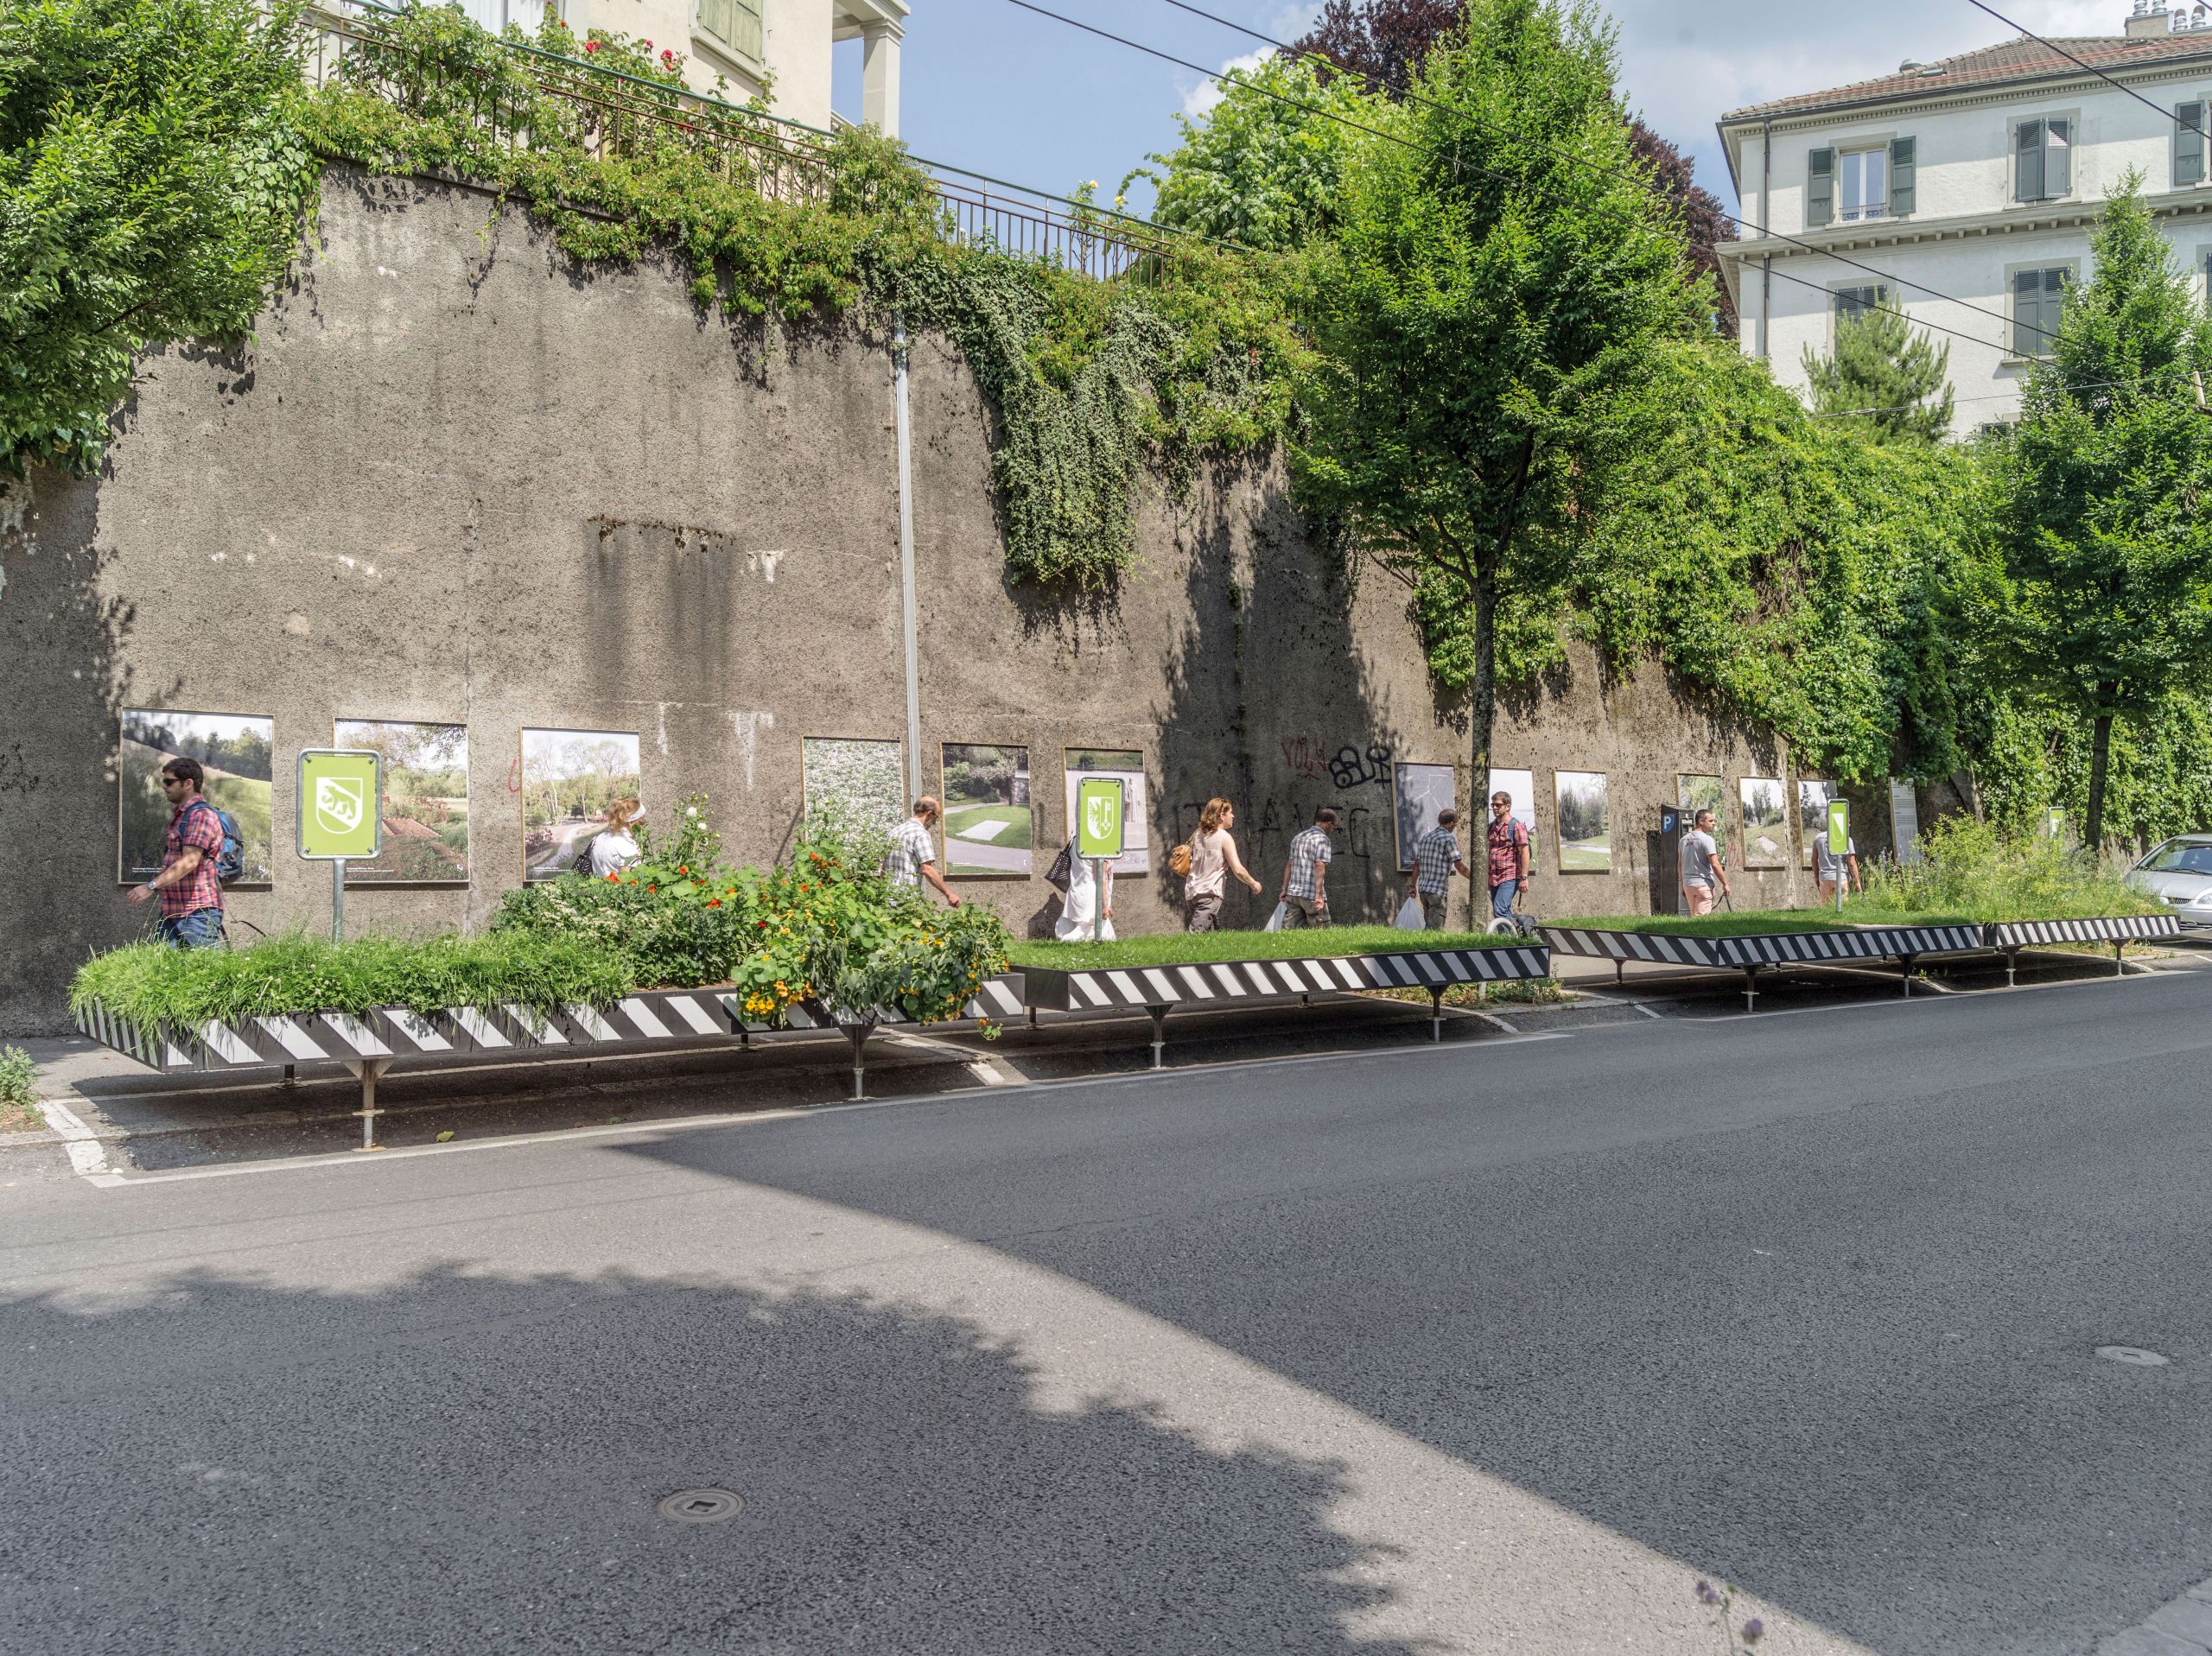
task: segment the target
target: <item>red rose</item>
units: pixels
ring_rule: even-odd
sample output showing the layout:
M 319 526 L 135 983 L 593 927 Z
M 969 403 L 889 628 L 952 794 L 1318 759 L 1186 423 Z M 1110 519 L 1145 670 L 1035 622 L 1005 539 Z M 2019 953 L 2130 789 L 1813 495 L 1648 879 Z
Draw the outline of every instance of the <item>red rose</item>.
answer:
M 600 43 L 596 41 L 587 41 L 585 48 L 587 53 L 595 53 L 599 48 Z

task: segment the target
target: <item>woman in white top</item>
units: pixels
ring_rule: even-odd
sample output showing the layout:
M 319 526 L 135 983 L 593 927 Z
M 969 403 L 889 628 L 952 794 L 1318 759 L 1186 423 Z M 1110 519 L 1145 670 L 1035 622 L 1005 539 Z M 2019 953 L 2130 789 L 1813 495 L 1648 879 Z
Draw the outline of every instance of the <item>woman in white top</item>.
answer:
M 645 816 L 638 800 L 632 796 L 613 800 L 607 809 L 605 828 L 590 841 L 588 858 L 589 872 L 594 878 L 603 879 L 640 861 L 641 851 L 630 829 Z
M 1055 923 L 1055 936 L 1063 942 L 1106 942 L 1116 939 L 1112 923 L 1113 865 L 1110 860 L 1088 859 L 1079 854 L 1074 839 L 1069 844 L 1069 884 L 1060 917 Z
M 1234 808 L 1230 801 L 1218 797 L 1210 800 L 1202 811 L 1198 828 L 1190 842 L 1190 871 L 1185 880 L 1185 931 L 1200 932 L 1216 930 L 1225 891 L 1225 878 L 1231 872 L 1256 895 L 1262 886 L 1242 864 L 1230 831 L 1234 821 Z

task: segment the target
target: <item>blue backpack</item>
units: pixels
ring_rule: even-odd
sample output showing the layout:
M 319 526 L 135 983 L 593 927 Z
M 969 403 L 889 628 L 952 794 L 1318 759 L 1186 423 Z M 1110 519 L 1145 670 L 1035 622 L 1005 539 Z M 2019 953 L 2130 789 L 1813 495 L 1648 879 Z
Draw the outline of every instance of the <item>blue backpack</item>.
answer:
M 235 817 L 203 798 L 194 803 L 194 809 L 204 809 L 213 812 L 220 828 L 221 845 L 216 860 L 216 871 L 219 883 L 227 885 L 240 879 L 244 871 L 242 834 Z

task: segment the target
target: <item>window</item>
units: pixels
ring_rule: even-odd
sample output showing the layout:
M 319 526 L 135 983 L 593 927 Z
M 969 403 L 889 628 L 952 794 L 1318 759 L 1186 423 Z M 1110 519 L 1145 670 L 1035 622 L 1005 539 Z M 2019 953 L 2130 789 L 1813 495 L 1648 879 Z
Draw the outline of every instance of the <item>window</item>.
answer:
M 2069 266 L 2018 269 L 2011 273 L 2012 326 L 2011 333 L 2012 355 L 2023 358 L 2047 355 L 2058 331 L 2064 287 L 2073 273 Z
M 1869 310 L 1884 308 L 1891 304 L 1891 295 L 1886 284 L 1869 283 L 1836 288 L 1832 290 L 1834 314 L 1838 320 L 1853 319 Z
M 1839 158 L 1840 219 L 1845 222 L 1854 222 L 1887 216 L 1886 149 L 1845 152 Z
M 758 62 L 763 57 L 763 37 L 760 0 L 698 0 L 697 29 L 741 55 Z
M 2172 178 L 2175 187 L 2200 184 L 2205 181 L 2205 130 L 2207 104 L 2200 100 L 2182 102 L 2176 106 L 2176 129 Z
M 2052 117 L 2023 122 L 2015 128 L 2015 200 L 2031 202 L 2062 198 L 2071 193 L 2071 120 Z

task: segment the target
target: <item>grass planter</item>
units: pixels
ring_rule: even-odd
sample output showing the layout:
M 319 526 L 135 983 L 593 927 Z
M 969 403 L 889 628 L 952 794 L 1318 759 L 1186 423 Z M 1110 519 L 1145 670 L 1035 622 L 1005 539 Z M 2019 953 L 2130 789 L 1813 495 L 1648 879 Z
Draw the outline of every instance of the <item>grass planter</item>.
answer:
M 1421 989 L 1431 997 L 1433 1039 L 1441 1042 L 1442 999 L 1447 990 L 1471 984 L 1548 978 L 1550 974 L 1549 949 L 1518 937 L 1438 934 L 1432 943 L 1415 943 L 1423 935 L 1378 927 L 1277 933 L 1213 933 L 1133 939 L 1127 944 L 1055 945 L 1074 957 L 1065 968 L 1043 963 L 1052 959 L 1043 944 L 1018 950 L 1025 1002 L 1033 1011 L 1146 1010 L 1152 1020 L 1152 1068 L 1163 1067 L 1165 1018 L 1177 1006 L 1218 1006 L 1376 990 Z

